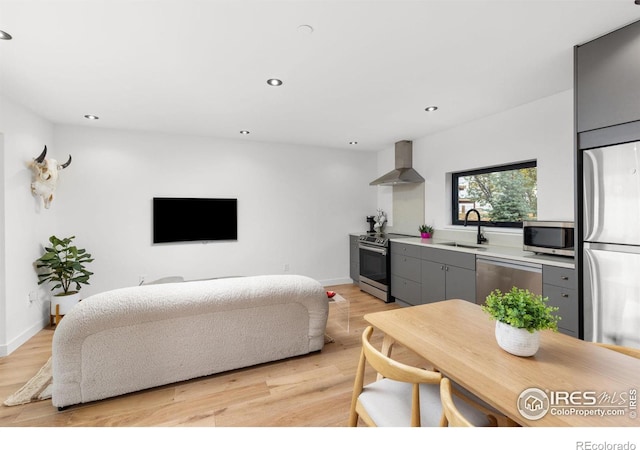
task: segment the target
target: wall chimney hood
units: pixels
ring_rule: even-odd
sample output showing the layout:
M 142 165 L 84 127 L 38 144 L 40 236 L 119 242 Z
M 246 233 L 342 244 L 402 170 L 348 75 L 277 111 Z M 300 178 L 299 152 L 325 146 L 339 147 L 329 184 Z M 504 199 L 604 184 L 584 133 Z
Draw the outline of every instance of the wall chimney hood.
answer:
M 392 186 L 400 184 L 421 183 L 426 180 L 412 168 L 412 141 L 404 140 L 395 143 L 395 169 L 371 182 L 370 185 Z

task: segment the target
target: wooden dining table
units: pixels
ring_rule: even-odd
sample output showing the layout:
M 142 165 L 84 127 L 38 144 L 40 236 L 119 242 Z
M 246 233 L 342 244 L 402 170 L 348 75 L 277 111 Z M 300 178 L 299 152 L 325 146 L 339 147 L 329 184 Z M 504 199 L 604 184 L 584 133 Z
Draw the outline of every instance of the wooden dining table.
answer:
M 560 426 L 605 427 L 639 426 L 637 395 L 640 384 L 640 360 L 561 333 L 548 330 L 541 331 L 540 348 L 534 356 L 526 357 L 515 356 L 501 349 L 495 340 L 495 321 L 476 304 L 463 300 L 455 299 L 367 314 L 365 320 L 384 334 L 382 351 L 389 355 L 395 343 L 400 344 L 419 355 L 448 377 L 521 426 L 556 427 Z

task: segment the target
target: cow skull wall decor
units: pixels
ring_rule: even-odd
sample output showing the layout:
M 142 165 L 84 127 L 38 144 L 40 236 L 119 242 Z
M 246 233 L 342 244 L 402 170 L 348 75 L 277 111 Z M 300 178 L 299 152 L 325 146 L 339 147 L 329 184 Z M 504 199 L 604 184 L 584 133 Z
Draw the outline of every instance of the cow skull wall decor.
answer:
M 49 208 L 54 197 L 54 193 L 56 188 L 60 170 L 64 169 L 70 165 L 72 159 L 70 154 L 66 163 L 59 165 L 56 159 L 45 159 L 47 152 L 47 148 L 45 144 L 43 152 L 30 164 L 34 173 L 35 179 L 31 184 L 31 189 L 33 194 L 42 197 L 45 208 Z

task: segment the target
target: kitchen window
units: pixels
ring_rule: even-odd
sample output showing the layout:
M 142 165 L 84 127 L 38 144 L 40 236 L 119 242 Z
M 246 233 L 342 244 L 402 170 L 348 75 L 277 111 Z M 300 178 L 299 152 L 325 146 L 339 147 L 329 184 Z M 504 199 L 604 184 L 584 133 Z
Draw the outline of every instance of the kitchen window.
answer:
M 466 213 L 471 209 L 476 209 L 480 214 L 482 226 L 507 227 L 522 227 L 522 220 L 537 220 L 537 164 L 534 160 L 525 162 L 454 173 L 452 175 L 452 225 L 463 225 Z M 477 216 L 473 214 L 468 217 L 473 222 L 477 221 Z

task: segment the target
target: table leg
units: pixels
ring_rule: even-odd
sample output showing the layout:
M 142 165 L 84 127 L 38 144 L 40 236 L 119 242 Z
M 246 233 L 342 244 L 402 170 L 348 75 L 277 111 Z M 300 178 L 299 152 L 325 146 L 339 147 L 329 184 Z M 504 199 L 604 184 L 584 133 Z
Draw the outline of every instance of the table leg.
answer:
M 395 344 L 395 340 L 391 337 L 389 335 L 385 334 L 383 340 L 381 351 L 382 354 L 388 357 L 390 357 L 392 352 L 393 346 Z M 383 378 L 381 374 L 377 374 L 377 380 L 381 380 Z

